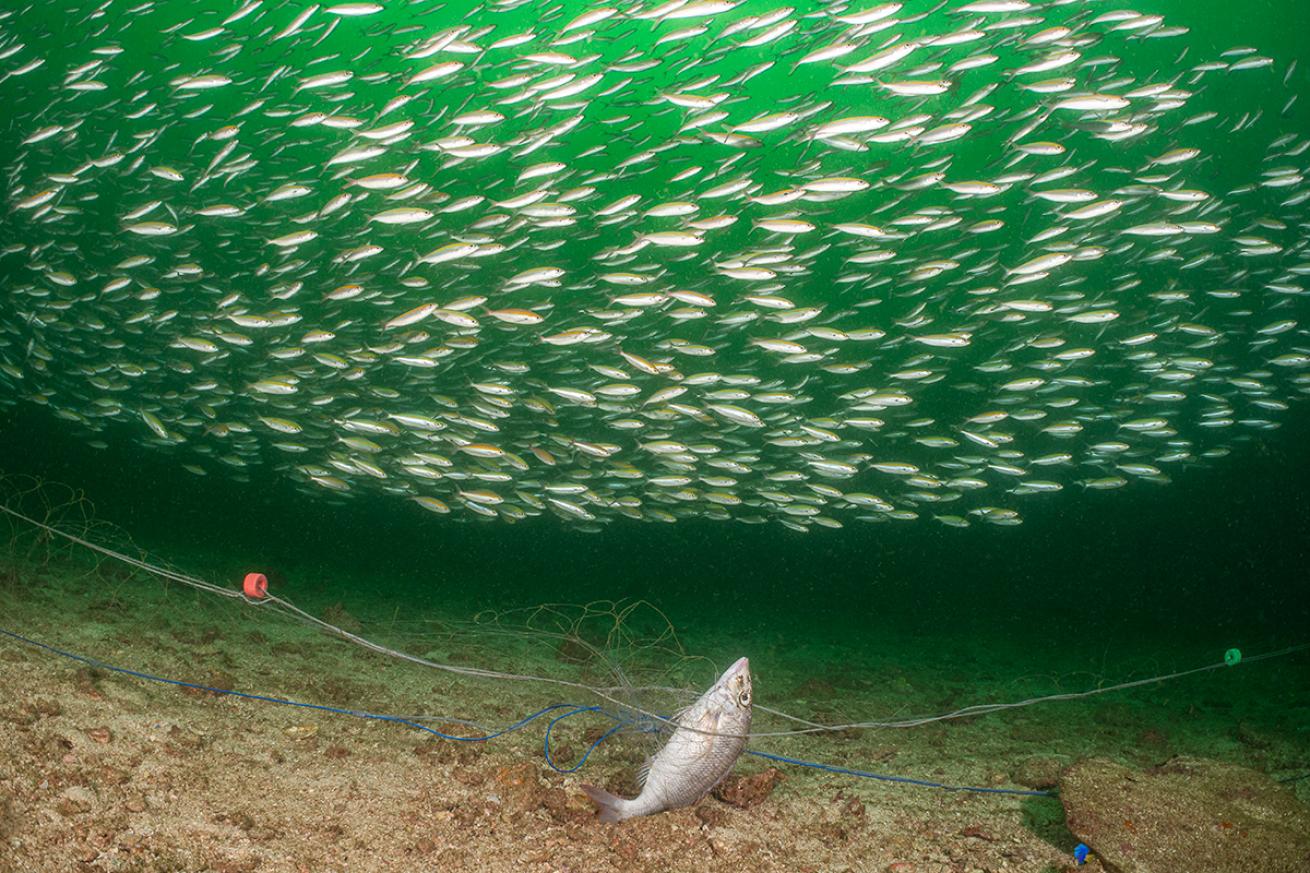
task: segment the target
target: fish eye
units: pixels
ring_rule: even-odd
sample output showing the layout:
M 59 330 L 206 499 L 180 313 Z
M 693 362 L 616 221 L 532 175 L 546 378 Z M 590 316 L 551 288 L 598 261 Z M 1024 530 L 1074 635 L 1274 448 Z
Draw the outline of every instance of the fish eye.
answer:
M 737 701 L 740 706 L 745 707 L 749 707 L 751 704 L 751 694 L 749 689 L 744 689 L 737 695 Z

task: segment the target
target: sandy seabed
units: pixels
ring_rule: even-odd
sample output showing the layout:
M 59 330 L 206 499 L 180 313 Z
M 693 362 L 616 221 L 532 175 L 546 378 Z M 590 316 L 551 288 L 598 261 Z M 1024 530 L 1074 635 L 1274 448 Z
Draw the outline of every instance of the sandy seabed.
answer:
M 406 727 L 159 684 L 99 670 L 7 639 L 0 642 L 0 871 L 268 871 L 732 871 L 923 871 L 1096 871 L 1098 860 L 1077 868 L 1059 799 L 931 790 L 880 783 L 744 759 L 728 782 L 698 806 L 614 825 L 600 825 L 578 785 L 592 780 L 629 794 L 640 747 L 626 738 L 601 747 L 582 773 L 560 774 L 546 765 L 537 728 L 481 745 L 438 740 Z M 194 608 L 194 593 L 160 593 L 134 579 L 107 585 L 93 575 L 49 566 L 6 570 L 0 583 L 0 625 L 46 643 L 123 666 L 205 684 L 353 708 L 405 713 L 418 700 L 446 702 L 479 693 L 479 716 L 506 723 L 541 704 L 540 691 L 500 685 L 477 688 L 415 670 L 302 629 Z M 1294 767 L 1306 761 L 1305 711 L 1260 703 L 1277 684 L 1246 688 L 1238 701 L 1212 682 L 989 716 L 894 732 L 868 732 L 757 746 L 849 766 L 972 785 L 1054 787 L 1064 766 L 1091 755 L 1108 755 L 1141 765 L 1197 753 L 1266 770 Z M 1028 696 L 1006 685 L 978 691 L 979 676 L 1016 676 L 1021 666 L 994 650 L 943 675 L 940 665 L 878 670 L 876 663 L 820 675 L 766 668 L 786 641 L 771 641 L 756 655 L 757 699 L 832 718 L 849 712 L 942 711 L 989 696 Z M 555 746 L 560 760 L 575 760 L 586 741 L 581 724 Z M 792 664 L 822 662 L 824 651 L 794 652 Z

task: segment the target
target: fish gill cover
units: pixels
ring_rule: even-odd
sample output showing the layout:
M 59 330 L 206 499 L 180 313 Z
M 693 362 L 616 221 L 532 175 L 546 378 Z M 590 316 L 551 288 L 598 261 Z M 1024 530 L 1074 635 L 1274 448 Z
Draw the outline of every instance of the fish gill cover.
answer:
M 1111 489 L 1168 482 L 1171 470 L 1218 461 L 1235 441 L 1267 432 L 1310 383 L 1310 343 L 1305 336 L 1305 138 L 1290 125 L 1292 68 L 1245 47 L 1205 54 L 1192 45 L 1186 23 L 1093 2 L 816 3 L 803 7 L 710 0 L 592 6 L 575 3 L 69 2 L 0 10 L 0 95 L 6 207 L 0 217 L 0 398 L 40 403 L 102 446 L 113 423 L 197 473 L 241 478 L 262 465 L 327 498 L 383 492 L 454 520 L 508 520 L 551 512 L 589 531 L 619 516 L 666 523 L 690 516 L 811 527 L 925 518 L 954 526 L 1019 523 L 1025 503 L 1068 488 Z

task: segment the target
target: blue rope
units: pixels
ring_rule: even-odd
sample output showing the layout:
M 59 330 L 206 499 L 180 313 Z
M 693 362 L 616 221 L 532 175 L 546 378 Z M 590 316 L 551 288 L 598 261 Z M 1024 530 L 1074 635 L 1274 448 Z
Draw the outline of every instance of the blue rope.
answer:
M 777 762 L 838 774 L 894 783 L 939 789 L 949 791 L 960 791 L 977 793 L 1028 796 L 1056 796 L 1055 791 L 981 787 L 953 785 L 905 777 L 881 774 L 792 758 L 754 750 L 746 750 L 745 754 Z
M 93 658 L 60 649 L 5 629 L 0 628 L 0 634 L 31 646 L 96 668 L 158 683 L 210 692 L 216 694 L 292 707 L 353 716 L 365 719 L 401 724 L 433 735 L 442 739 L 465 742 L 483 742 L 509 734 L 521 729 L 542 716 L 560 709 L 578 709 L 577 704 L 557 703 L 546 707 L 501 730 L 480 736 L 464 736 L 447 734 L 408 718 L 359 710 L 353 710 L 221 688 L 169 678 L 108 664 Z
M 586 706 L 570 703 L 556 703 L 539 710 L 503 729 L 480 736 L 464 736 L 447 734 L 405 717 L 328 706 L 193 683 L 113 665 L 32 639 L 0 627 L 0 635 L 41 650 L 103 670 L 149 681 L 243 699 L 403 725 L 444 739 L 463 742 L 484 742 L 516 732 L 549 713 L 568 710 L 551 718 L 544 733 L 543 750 L 547 764 L 558 773 L 572 773 L 580 770 L 592 752 L 616 733 L 635 722 L 606 711 L 599 706 Z M 556 725 L 567 718 L 591 712 L 600 713 L 614 720 L 615 724 L 589 745 L 579 761 L 571 767 L 563 768 L 556 763 L 551 752 L 551 734 Z M 875 773 L 819 763 L 747 749 L 746 754 L 780 763 L 860 778 L 952 791 L 1029 796 L 1052 796 L 1055 792 L 951 785 L 924 780 Z M 654 727 L 638 728 L 643 732 L 658 732 Z
M 543 752 L 548 765 L 555 771 L 559 773 L 571 773 L 579 771 L 592 752 L 611 736 L 630 723 L 626 720 L 618 719 L 610 713 L 606 713 L 598 706 L 576 707 L 569 712 L 553 717 L 549 722 L 545 731 L 543 742 Z M 600 712 L 615 719 L 616 723 L 593 742 L 575 765 L 568 768 L 562 768 L 556 764 L 551 753 L 551 733 L 557 723 L 572 716 L 588 712 Z

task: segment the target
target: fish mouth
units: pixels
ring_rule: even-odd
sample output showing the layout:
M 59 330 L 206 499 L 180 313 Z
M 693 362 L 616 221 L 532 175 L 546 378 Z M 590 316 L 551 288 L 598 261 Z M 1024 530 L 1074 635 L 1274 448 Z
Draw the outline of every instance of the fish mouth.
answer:
M 718 685 L 724 685 L 731 680 L 736 677 L 743 674 L 749 675 L 749 657 L 743 656 L 733 663 L 722 675 L 719 681 Z

